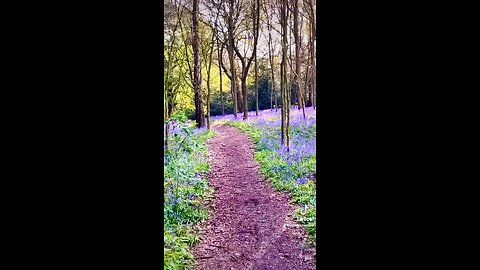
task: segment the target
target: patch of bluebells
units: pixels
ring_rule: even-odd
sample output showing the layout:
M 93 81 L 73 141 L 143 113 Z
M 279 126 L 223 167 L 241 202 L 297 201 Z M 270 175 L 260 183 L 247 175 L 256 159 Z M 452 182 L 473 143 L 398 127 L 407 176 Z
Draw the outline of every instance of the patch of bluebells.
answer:
M 229 122 L 249 133 L 257 144 L 257 158 L 262 168 L 262 172 L 269 178 L 274 186 L 280 190 L 292 193 L 292 204 L 309 205 L 310 209 L 308 216 L 309 220 L 302 223 L 312 237 L 314 242 L 316 238 L 316 204 L 315 199 L 316 187 L 315 183 L 311 180 L 315 173 L 316 157 L 316 121 L 315 110 L 311 107 L 305 109 L 305 119 L 303 116 L 303 111 L 292 108 L 290 112 L 290 138 L 289 147 L 283 146 L 280 141 L 281 131 L 281 111 L 267 110 L 261 111 L 257 117 L 254 112 L 250 112 L 248 120 L 246 121 L 247 125 L 243 124 L 243 114 L 238 114 L 237 119 L 231 115 L 212 117 L 213 122 L 218 121 L 224 121 Z M 295 214 L 302 218 L 300 213 Z
M 281 123 L 280 121 L 281 115 L 281 111 L 279 108 L 278 111 L 268 109 L 260 110 L 258 117 L 255 112 L 256 111 L 251 111 L 248 113 L 248 117 L 247 121 L 250 122 L 265 121 L 269 121 L 276 122 L 275 125 L 280 127 Z M 218 121 L 243 121 L 243 112 L 238 112 L 236 118 L 231 114 L 226 115 L 212 116 L 211 119 L 212 123 Z M 303 121 L 303 114 L 302 110 L 292 108 L 290 112 L 290 124 L 294 123 L 298 123 L 299 119 Z M 311 107 L 305 108 L 306 121 L 310 125 L 316 121 L 316 111 Z
M 303 111 L 298 109 L 292 108 L 290 112 L 290 143 L 289 148 L 280 144 L 281 128 L 281 111 L 270 110 L 270 109 L 259 111 L 258 117 L 254 110 L 248 113 L 249 116 L 246 122 L 252 125 L 252 127 L 261 132 L 261 137 L 258 146 L 259 150 L 271 152 L 270 159 L 278 158 L 284 161 L 285 166 L 281 164 L 275 164 L 272 169 L 280 178 L 284 182 L 291 182 L 304 183 L 313 172 L 305 169 L 301 164 L 307 160 L 316 157 L 316 110 L 308 106 L 305 110 L 305 119 L 303 116 Z M 239 122 L 243 121 L 243 113 L 238 113 L 236 119 L 233 115 L 217 116 L 212 117 L 212 122 L 222 121 Z
M 203 146 L 200 137 L 206 135 L 207 129 L 193 129 L 191 123 L 170 122 L 169 126 L 170 130 L 169 145 L 169 151 L 164 153 L 164 221 L 166 233 L 175 234 L 176 229 L 188 227 L 192 224 L 193 210 L 191 203 L 205 193 L 208 187 L 205 182 L 200 176 L 196 169 L 197 164 L 204 163 L 205 159 L 203 151 L 201 151 Z M 167 126 L 164 125 L 164 132 Z

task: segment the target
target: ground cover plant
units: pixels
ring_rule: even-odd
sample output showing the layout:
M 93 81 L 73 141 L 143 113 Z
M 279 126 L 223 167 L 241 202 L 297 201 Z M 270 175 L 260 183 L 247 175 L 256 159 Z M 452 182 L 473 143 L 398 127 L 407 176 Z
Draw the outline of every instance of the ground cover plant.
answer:
M 192 123 L 184 121 L 172 120 L 170 126 L 169 150 L 165 150 L 164 163 L 164 269 L 189 269 L 193 264 L 193 256 L 191 252 L 192 246 L 197 243 L 199 239 L 195 232 L 195 226 L 208 218 L 208 210 L 202 205 L 212 197 L 212 190 L 208 185 L 205 175 L 209 170 L 209 165 L 206 158 L 207 150 L 205 144 L 207 140 L 213 137 L 214 133 L 205 128 L 194 129 Z
M 256 146 L 256 159 L 261 167 L 262 174 L 266 176 L 277 190 L 292 193 L 292 203 L 299 206 L 295 214 L 295 220 L 304 226 L 311 236 L 312 244 L 316 239 L 316 122 L 315 111 L 312 107 L 304 109 L 306 114 L 305 120 L 301 110 L 292 110 L 290 117 L 291 128 L 290 132 L 291 140 L 289 149 L 280 144 L 280 111 L 268 110 L 261 111 L 257 117 L 255 112 L 249 112 L 248 121 L 243 121 L 240 117 L 236 118 L 231 115 L 212 117 L 212 121 L 218 124 L 225 123 L 238 128 L 248 134 L 253 140 Z

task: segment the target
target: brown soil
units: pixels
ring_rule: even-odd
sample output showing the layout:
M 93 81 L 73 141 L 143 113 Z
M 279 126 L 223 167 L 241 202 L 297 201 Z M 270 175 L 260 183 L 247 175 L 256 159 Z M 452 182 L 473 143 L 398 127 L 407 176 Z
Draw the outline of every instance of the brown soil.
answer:
M 233 269 L 238 270 L 244 269 L 255 270 L 271 269 L 280 270 L 296 269 L 294 270 L 315 269 L 315 264 L 314 248 L 308 246 L 305 240 L 307 236 L 303 228 L 291 219 L 294 208 L 289 203 L 290 195 L 275 191 L 265 178 L 260 175 L 258 166 L 254 158 L 254 147 L 251 141 L 244 133 L 233 127 L 223 125 L 214 128 L 218 135 L 210 141 L 208 146 L 212 168 L 209 180 L 215 191 L 212 216 L 201 232 L 201 242 L 195 247 L 194 252 L 196 259 L 195 270 Z

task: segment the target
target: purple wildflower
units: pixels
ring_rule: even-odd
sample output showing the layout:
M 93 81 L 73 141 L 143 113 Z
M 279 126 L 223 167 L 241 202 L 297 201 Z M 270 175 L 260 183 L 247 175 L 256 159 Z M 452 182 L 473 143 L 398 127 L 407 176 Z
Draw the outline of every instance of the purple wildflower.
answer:
M 308 178 L 304 177 L 301 178 L 296 182 L 300 185 L 304 185 L 308 182 Z

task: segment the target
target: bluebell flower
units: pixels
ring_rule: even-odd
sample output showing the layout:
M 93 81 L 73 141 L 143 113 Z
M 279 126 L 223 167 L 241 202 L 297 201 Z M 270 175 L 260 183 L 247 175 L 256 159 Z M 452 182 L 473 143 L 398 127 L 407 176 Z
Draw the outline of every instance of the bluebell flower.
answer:
M 301 178 L 296 182 L 300 185 L 305 185 L 308 181 L 309 180 L 305 177 L 303 177 Z

